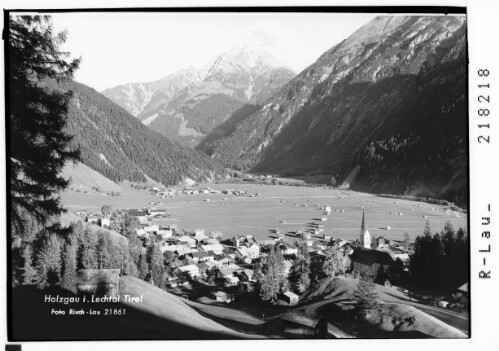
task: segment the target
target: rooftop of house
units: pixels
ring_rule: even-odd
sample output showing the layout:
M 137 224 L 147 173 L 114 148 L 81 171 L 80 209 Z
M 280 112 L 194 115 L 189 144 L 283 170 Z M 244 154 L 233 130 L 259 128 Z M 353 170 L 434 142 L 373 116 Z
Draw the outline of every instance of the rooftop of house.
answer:
M 224 276 L 232 276 L 234 273 L 235 272 L 240 270 L 241 269 L 233 268 L 219 268 L 220 273 Z
M 202 270 L 200 269 L 208 269 L 211 267 L 204 263 L 200 263 L 198 264 L 195 265 L 199 268 L 198 269 Z
M 137 210 L 129 210 L 127 211 L 130 216 L 146 216 L 149 214 L 145 211 Z
M 458 288 L 459 291 L 466 292 L 467 294 L 468 290 L 468 283 L 463 284 L 461 287 Z
M 299 298 L 299 295 L 296 294 L 288 290 L 289 291 L 287 291 L 282 294 L 290 298 Z
M 192 264 L 188 265 L 178 267 L 179 270 L 183 272 L 185 272 L 197 270 L 199 269 L 196 265 Z
M 354 251 L 350 256 L 351 260 L 361 263 L 369 265 L 376 263 L 386 265 L 390 265 L 394 263 L 393 259 L 388 252 L 372 249 L 368 249 L 360 247 L 356 247 Z
M 295 310 L 285 312 L 282 316 L 282 320 L 291 322 L 311 327 L 313 328 L 314 327 L 318 324 L 322 317 L 316 314 L 310 314 Z

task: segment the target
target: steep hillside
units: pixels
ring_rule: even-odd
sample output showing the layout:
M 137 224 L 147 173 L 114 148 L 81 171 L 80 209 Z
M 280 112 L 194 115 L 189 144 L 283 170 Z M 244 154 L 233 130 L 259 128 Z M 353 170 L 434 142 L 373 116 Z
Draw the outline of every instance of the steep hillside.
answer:
M 286 175 L 332 174 L 344 179 L 357 164 L 361 169 L 352 185 L 356 189 L 378 192 L 394 192 L 447 198 L 461 203 L 465 202 L 467 190 L 466 163 L 467 138 L 466 79 L 466 26 L 465 17 L 450 16 L 406 17 L 381 16 L 376 18 L 325 53 L 314 63 L 286 85 L 259 110 L 238 124 L 228 136 L 216 140 L 203 150 L 227 165 L 248 166 L 256 171 L 274 172 Z
M 157 82 L 140 84 L 134 83 L 105 90 L 104 94 L 123 107 L 127 109 L 151 129 L 191 147 L 195 146 L 215 128 L 228 119 L 237 111 L 245 105 L 257 106 L 263 103 L 295 76 L 294 72 L 285 66 L 264 50 L 247 47 L 237 47 L 219 55 L 214 62 L 208 63 L 204 69 L 197 71 L 193 68 L 176 73 Z
M 74 136 L 73 143 L 81 149 L 82 162 L 115 182 L 126 180 L 137 182 L 145 182 L 147 177 L 166 185 L 176 184 L 187 178 L 202 180 L 213 177 L 221 169 L 204 155 L 181 146 L 169 140 L 149 129 L 123 109 L 93 89 L 75 82 L 66 82 L 57 85 L 53 82 L 46 82 L 46 86 L 51 89 L 73 90 L 74 96 L 69 107 L 67 131 Z

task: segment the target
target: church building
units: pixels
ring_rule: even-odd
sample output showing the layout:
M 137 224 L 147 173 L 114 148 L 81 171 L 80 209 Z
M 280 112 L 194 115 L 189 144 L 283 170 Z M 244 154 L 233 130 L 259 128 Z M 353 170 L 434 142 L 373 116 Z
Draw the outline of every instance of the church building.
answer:
M 388 252 L 374 249 L 371 248 L 371 236 L 369 232 L 365 216 L 365 212 L 363 211 L 360 240 L 360 246 L 356 247 L 351 255 L 349 256 L 351 261 L 351 269 L 356 272 L 374 277 L 381 271 L 386 273 L 390 273 L 394 266 L 394 261 Z

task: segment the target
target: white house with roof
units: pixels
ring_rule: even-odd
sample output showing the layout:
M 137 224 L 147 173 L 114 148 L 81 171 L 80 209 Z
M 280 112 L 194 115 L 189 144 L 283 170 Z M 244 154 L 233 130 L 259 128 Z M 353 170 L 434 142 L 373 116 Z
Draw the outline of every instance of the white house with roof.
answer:
M 250 282 L 256 282 L 256 277 L 255 279 L 254 271 L 250 269 L 245 269 L 241 272 L 240 271 L 240 275 L 242 279 L 242 280 Z
M 97 215 L 91 214 L 87 216 L 86 221 L 91 224 L 95 224 L 97 225 L 99 224 L 102 217 L 102 215 Z
M 205 234 L 205 230 L 203 229 L 196 229 L 194 233 L 194 235 L 195 239 L 199 241 L 199 240 L 203 240 L 203 239 L 207 238 Z
M 227 287 L 237 286 L 238 285 L 240 281 L 238 277 L 234 276 L 230 276 L 232 277 L 226 277 L 224 285 Z
M 111 225 L 111 221 L 109 217 L 102 217 L 101 219 L 100 217 L 99 225 L 102 227 L 109 227 Z
M 215 261 L 216 262 L 219 269 L 228 268 L 239 268 L 233 259 L 232 259 L 228 257 L 224 257 L 220 259 Z
M 289 303 L 291 305 L 297 304 L 299 300 L 299 296 L 296 294 L 290 291 L 287 291 L 283 293 L 283 297 L 285 301 Z
M 145 230 L 142 228 L 137 228 L 136 231 L 136 235 L 139 237 L 148 237 L 149 235 L 149 233 Z
M 148 234 L 157 234 L 159 230 L 159 226 L 154 224 L 154 225 L 147 226 L 143 228 Z
M 203 240 L 203 244 L 208 245 L 219 245 L 220 243 L 217 239 L 213 238 L 207 238 Z
M 237 235 L 239 236 L 234 236 L 232 239 L 233 246 L 237 247 L 241 246 L 244 242 L 246 238 L 243 236 Z
M 182 274 L 187 274 L 192 278 L 199 276 L 200 276 L 200 272 L 198 267 L 197 266 L 193 264 L 189 264 L 189 265 L 178 267 L 177 268 L 178 271 Z
M 223 253 L 224 247 L 219 243 L 217 244 L 215 244 L 201 245 L 201 249 L 204 251 L 208 252 L 209 251 L 213 251 L 215 254 L 220 255 Z
M 246 257 L 252 259 L 258 258 L 260 254 L 260 248 L 259 246 L 255 244 L 251 244 L 249 247 L 244 245 L 239 247 L 237 250 L 243 257 Z
M 178 237 L 178 240 L 185 243 L 190 247 L 196 247 L 197 241 L 193 238 L 185 235 L 183 236 Z
M 279 248 L 282 254 L 288 255 L 295 254 L 295 255 L 298 254 L 298 248 L 294 248 L 287 245 L 279 245 Z
M 182 256 L 195 252 L 199 251 L 195 248 L 185 246 L 181 245 L 183 246 L 179 246 L 175 251 L 178 255 Z
M 165 239 L 173 236 L 173 230 L 169 229 L 166 227 L 160 227 L 157 233 L 159 235 L 161 235 L 162 239 Z
M 210 237 L 213 238 L 219 238 L 223 237 L 223 235 L 222 231 L 211 231 L 210 233 Z

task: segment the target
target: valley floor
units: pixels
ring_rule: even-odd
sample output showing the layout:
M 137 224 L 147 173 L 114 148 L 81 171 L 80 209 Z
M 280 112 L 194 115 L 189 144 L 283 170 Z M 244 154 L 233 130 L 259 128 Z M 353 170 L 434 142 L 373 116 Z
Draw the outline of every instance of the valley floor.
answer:
M 194 189 L 207 187 L 222 191 L 229 189 L 243 191 L 260 195 L 255 197 L 220 194 L 181 194 L 173 198 L 162 198 L 155 196 L 149 191 L 123 187 L 120 196 L 110 196 L 93 191 L 83 192 L 67 191 L 61 195 L 66 207 L 73 211 L 87 210 L 98 214 L 103 205 L 109 205 L 114 209 L 146 208 L 149 202 L 160 202 L 156 207 L 166 208 L 169 217 L 155 220 L 157 225 L 166 225 L 175 224 L 179 228 L 190 232 L 200 228 L 206 231 L 222 231 L 226 239 L 235 235 L 253 234 L 257 239 L 276 238 L 276 227 L 290 236 L 298 230 L 309 230 L 312 223 L 321 217 L 323 204 L 332 206 L 332 212 L 327 221 L 322 223 L 324 227 L 324 233 L 334 238 L 357 239 L 359 235 L 363 206 L 365 210 L 371 236 L 383 236 L 389 239 L 402 240 L 404 232 L 411 234 L 411 240 L 422 233 L 427 219 L 434 231 L 440 231 L 449 220 L 455 228 L 462 227 L 467 230 L 467 213 L 453 211 L 446 206 L 414 201 L 379 197 L 371 194 L 317 187 L 307 187 L 276 185 L 266 185 L 242 183 L 231 183 L 205 184 L 193 187 Z

